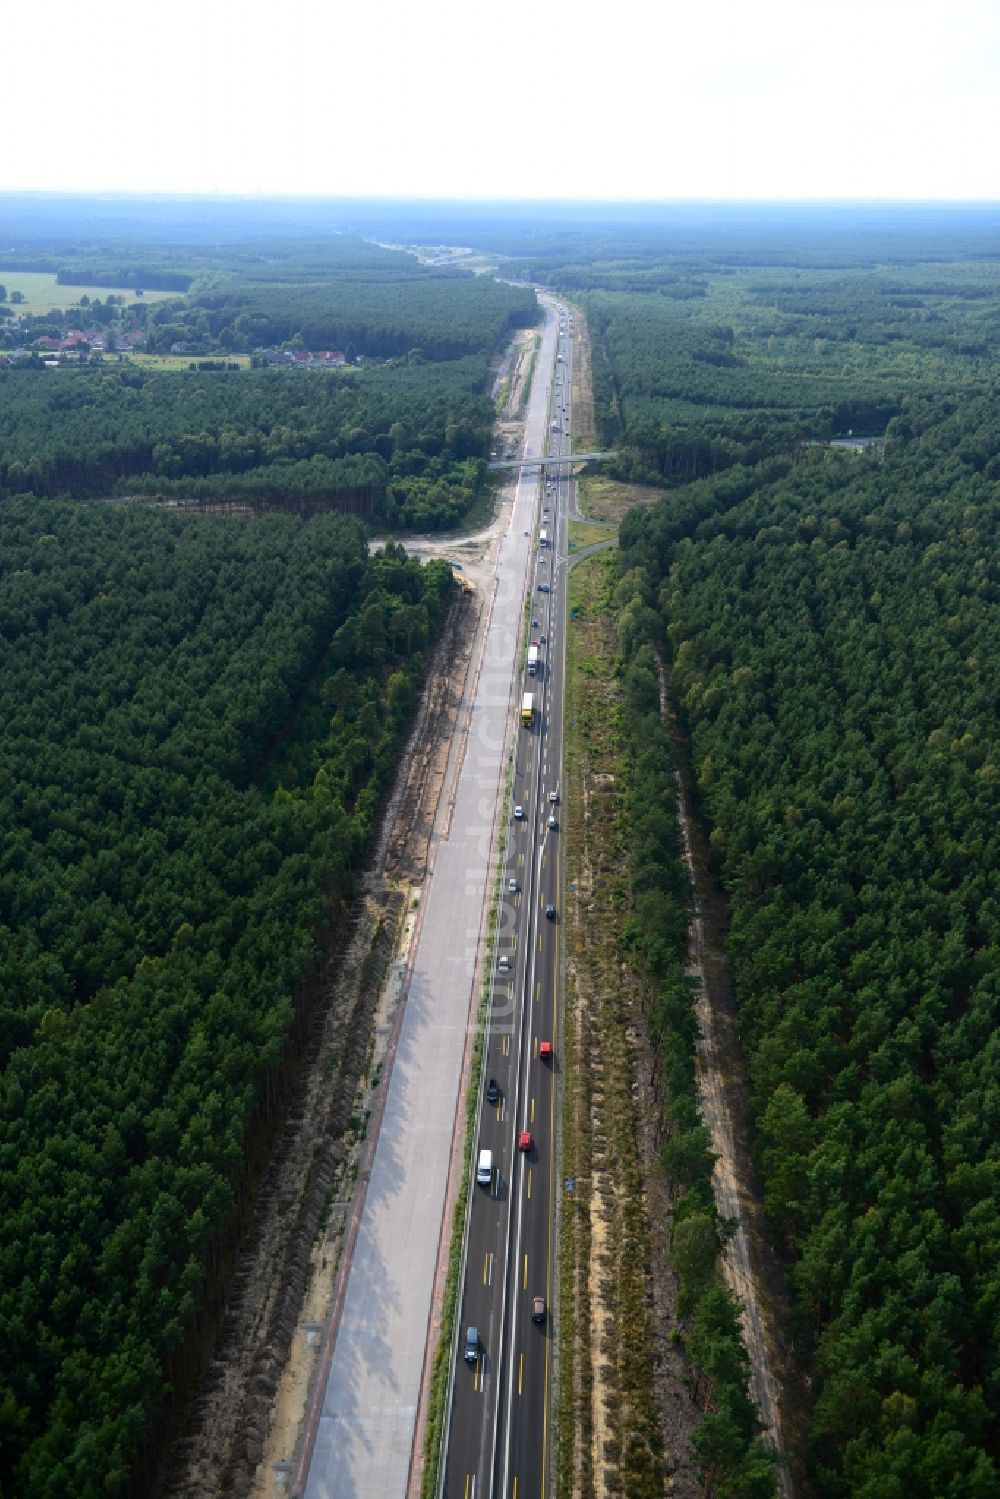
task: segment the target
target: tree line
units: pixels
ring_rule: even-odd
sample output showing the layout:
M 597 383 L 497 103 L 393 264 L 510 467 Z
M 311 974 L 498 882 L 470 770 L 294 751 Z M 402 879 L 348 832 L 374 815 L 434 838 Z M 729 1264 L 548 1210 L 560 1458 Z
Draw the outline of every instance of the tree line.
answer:
M 384 525 L 435 527 L 453 523 L 484 488 L 492 419 L 491 403 L 481 392 L 486 380 L 486 360 L 472 358 L 443 364 L 408 363 L 391 369 L 365 369 L 341 376 L 277 370 L 230 373 L 167 373 L 130 367 L 0 372 L 0 494 L 89 497 L 121 493 L 193 500 L 245 500 L 294 505 L 300 500 L 326 500 L 334 507 L 361 512 Z

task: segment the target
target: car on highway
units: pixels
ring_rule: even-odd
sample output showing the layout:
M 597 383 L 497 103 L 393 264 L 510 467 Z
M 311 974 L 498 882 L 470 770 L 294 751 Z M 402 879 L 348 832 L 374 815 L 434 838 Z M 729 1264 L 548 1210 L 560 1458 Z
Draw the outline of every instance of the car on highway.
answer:
M 488 1081 L 486 1091 L 486 1099 L 489 1104 L 497 1104 L 500 1094 L 499 1086 L 496 1079 L 491 1077 Z
M 550 590 L 548 582 L 541 582 L 538 586 L 538 591 L 544 593 L 548 593 Z
M 546 1315 L 546 1305 L 545 1298 L 541 1296 L 535 1296 L 532 1301 L 532 1319 L 536 1324 L 540 1324 L 544 1323 Z
M 539 644 L 543 645 L 547 643 L 547 637 L 544 633 L 539 636 Z
M 492 1186 L 493 1168 L 493 1151 L 488 1148 L 482 1148 L 479 1153 L 477 1164 L 476 1180 L 479 1185 L 487 1187 Z
M 547 820 L 547 825 L 550 830 L 556 830 L 558 827 L 558 822 L 556 816 L 550 813 L 550 814 Z
M 539 1045 L 539 1057 L 542 1062 L 551 1062 L 553 1055 L 552 1043 L 547 1040 L 542 1040 Z
M 475 1364 L 479 1355 L 479 1336 L 478 1329 L 474 1326 L 469 1326 L 466 1332 L 463 1356 L 466 1363 Z
M 508 893 L 512 894 L 519 893 L 520 887 L 518 881 L 514 878 L 510 878 L 508 881 Z
M 525 815 L 523 805 L 515 804 L 513 815 L 515 820 L 524 820 Z
M 545 915 L 548 920 L 552 921 L 556 921 L 556 909 L 554 905 L 548 904 L 545 909 Z
M 523 1153 L 527 1153 L 531 1151 L 533 1147 L 533 1137 L 531 1131 L 523 1131 L 519 1133 L 517 1141 L 517 1150 Z
M 511 962 L 509 956 L 505 954 L 499 957 L 497 966 L 499 971 L 502 973 L 506 973 L 510 971 L 511 967 Z
M 559 796 L 557 790 L 552 790 L 549 794 L 549 803 L 556 804 L 559 800 Z

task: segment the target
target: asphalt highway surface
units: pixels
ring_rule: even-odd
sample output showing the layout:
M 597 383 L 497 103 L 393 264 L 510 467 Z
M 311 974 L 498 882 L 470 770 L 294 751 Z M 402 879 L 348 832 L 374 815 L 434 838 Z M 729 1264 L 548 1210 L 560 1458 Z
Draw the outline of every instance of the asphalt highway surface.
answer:
M 475 1185 L 469 1224 L 443 1485 L 446 1499 L 542 1499 L 550 1485 L 550 1387 L 555 1329 L 552 1301 L 556 1179 L 556 1113 L 562 959 L 563 839 L 567 809 L 561 800 L 567 519 L 573 480 L 558 469 L 538 478 L 529 640 L 539 644 L 540 665 L 533 677 L 522 664 L 520 692 L 534 695 L 533 723 L 517 729 L 503 878 L 503 902 L 496 947 L 476 1151 L 492 1150 L 493 1168 L 489 1185 Z M 568 315 L 562 312 L 550 393 L 548 453 L 568 453 L 572 342 Z M 475 1329 L 475 1361 L 465 1359 L 469 1328 Z M 499 1086 L 498 1100 L 489 1104 L 485 1089 L 490 1078 Z
M 535 785 L 531 806 L 537 814 L 551 733 L 553 664 L 562 644 L 550 637 L 543 674 L 537 683 L 543 710 L 533 729 L 512 734 L 522 691 L 518 675 L 526 588 L 547 622 L 557 619 L 555 595 L 536 592 L 536 573 L 548 579 L 556 565 L 551 554 L 542 569 L 535 555 L 538 471 L 522 473 L 503 505 L 510 521 L 501 535 L 478 674 L 462 709 L 465 740 L 455 786 L 440 806 L 432 839 L 433 872 L 421 902 L 398 1037 L 387 1065 L 385 1105 L 369 1168 L 362 1172 L 353 1217 L 357 1239 L 335 1312 L 324 1333 L 317 1390 L 310 1404 L 290 1491 L 307 1499 L 405 1499 L 414 1476 L 436 1293 L 453 1146 L 461 1128 L 466 1046 L 477 1008 L 495 823 L 512 744 L 516 744 L 519 786 Z M 513 1105 L 538 1115 L 538 1143 L 511 1176 L 512 1148 L 503 1150 L 503 1171 L 476 1207 L 495 1214 L 515 1190 L 542 1180 L 551 1101 L 527 1075 L 531 1059 L 521 1051 L 522 1025 L 514 1023 L 515 996 L 507 983 L 499 991 L 490 1059 L 507 1057 L 503 1098 L 491 1118 L 498 1137 Z M 537 818 L 509 844 L 511 867 L 534 871 L 510 911 L 521 922 L 543 889 L 553 889 L 560 835 L 537 826 Z M 525 431 L 526 455 L 541 456 L 549 397 L 546 379 L 557 332 L 548 312 Z M 513 1340 L 512 1388 L 547 1377 L 548 1323 L 531 1345 Z M 549 986 L 553 946 L 528 954 L 540 934 L 516 941 L 514 920 L 503 929 L 517 955 L 517 973 Z M 539 1251 L 530 1214 L 509 1222 L 511 1242 L 547 1286 L 547 1248 Z M 455 1386 L 497 1381 L 486 1358 Z M 503 1461 L 520 1462 L 513 1439 L 520 1426 L 505 1419 L 502 1430 L 510 1448 Z M 551 945 L 559 926 L 543 919 L 540 936 Z M 484 1345 L 488 1350 L 495 1331 L 484 1316 Z M 541 1350 L 541 1373 L 529 1357 Z

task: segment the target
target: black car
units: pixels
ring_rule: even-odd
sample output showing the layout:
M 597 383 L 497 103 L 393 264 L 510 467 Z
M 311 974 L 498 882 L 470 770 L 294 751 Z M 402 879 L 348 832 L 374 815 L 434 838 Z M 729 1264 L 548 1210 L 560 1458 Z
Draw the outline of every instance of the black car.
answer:
M 486 1099 L 489 1104 L 495 1104 L 499 1101 L 500 1092 L 498 1084 L 495 1078 L 489 1078 L 486 1090 Z
M 554 905 L 550 904 L 546 906 L 545 913 L 546 918 L 553 922 L 556 918 L 556 909 Z

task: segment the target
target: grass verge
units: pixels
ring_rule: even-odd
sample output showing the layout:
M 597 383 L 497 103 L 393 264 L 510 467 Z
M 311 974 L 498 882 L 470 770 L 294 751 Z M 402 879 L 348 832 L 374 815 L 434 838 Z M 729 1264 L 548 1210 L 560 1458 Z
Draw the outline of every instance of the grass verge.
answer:
M 585 523 L 569 521 L 567 534 L 568 548 L 571 553 L 601 542 L 617 538 L 617 528 L 611 524 Z
M 650 1258 L 632 1081 L 631 1012 L 619 945 L 623 921 L 629 911 L 619 786 L 628 754 L 610 594 L 611 560 L 599 555 L 577 566 L 570 576 L 565 747 L 567 794 L 575 813 L 568 828 L 567 876 L 572 900 L 568 906 L 566 1012 L 563 1029 L 562 1174 L 574 1183 L 563 1197 L 559 1228 L 559 1383 L 555 1421 L 557 1490 L 585 1499 L 601 1494 L 622 1494 L 637 1499 L 663 1494 L 662 1436 L 652 1385 L 652 1349 L 647 1308 Z

